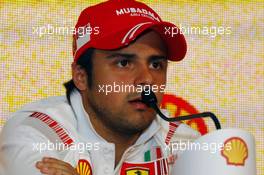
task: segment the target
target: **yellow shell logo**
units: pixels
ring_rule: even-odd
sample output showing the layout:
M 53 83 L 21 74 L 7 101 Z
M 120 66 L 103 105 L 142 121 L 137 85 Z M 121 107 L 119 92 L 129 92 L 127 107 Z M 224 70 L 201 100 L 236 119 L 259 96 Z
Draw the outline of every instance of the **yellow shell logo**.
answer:
M 92 170 L 90 164 L 87 160 L 81 159 L 79 161 L 76 169 L 79 175 L 92 175 Z
M 238 137 L 232 137 L 225 141 L 224 146 L 221 152 L 222 156 L 225 157 L 228 165 L 244 166 L 245 165 L 245 161 L 248 157 L 248 148 L 244 140 Z

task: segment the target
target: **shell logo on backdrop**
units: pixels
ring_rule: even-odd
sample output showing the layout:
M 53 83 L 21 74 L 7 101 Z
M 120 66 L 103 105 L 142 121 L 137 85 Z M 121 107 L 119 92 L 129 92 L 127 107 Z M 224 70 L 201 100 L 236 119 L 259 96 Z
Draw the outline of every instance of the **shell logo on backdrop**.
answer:
M 183 99 L 174 95 L 170 94 L 164 94 L 163 99 L 161 104 L 161 108 L 169 110 L 171 116 L 174 117 L 193 114 L 199 113 L 193 106 Z M 183 122 L 185 123 L 192 127 L 194 129 L 198 131 L 203 135 L 207 133 L 208 132 L 208 128 L 205 122 L 202 118 L 198 118 L 198 119 L 187 120 Z

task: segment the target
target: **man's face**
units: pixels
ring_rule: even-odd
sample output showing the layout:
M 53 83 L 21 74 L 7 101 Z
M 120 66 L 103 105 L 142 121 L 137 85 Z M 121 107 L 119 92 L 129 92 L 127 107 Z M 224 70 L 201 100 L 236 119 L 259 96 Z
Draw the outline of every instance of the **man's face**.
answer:
M 155 85 L 158 89 L 155 93 L 157 97 L 159 106 L 162 99 L 163 92 L 166 82 L 167 61 L 166 57 L 167 55 L 165 45 L 158 34 L 152 31 L 143 35 L 127 47 L 113 51 L 99 50 L 95 50 L 93 57 L 92 87 L 84 91 L 83 100 L 87 111 L 90 116 L 95 117 L 107 127 L 118 132 L 122 132 L 124 134 L 135 134 L 141 132 L 148 127 L 155 118 L 156 114 L 154 110 L 146 106 L 144 103 L 140 102 L 141 94 L 138 87 L 143 86 L 151 86 Z M 108 92 L 106 96 L 106 85 L 109 91 L 111 87 L 113 92 Z M 114 84 L 119 86 L 119 92 L 117 86 L 114 93 Z M 134 89 L 127 88 L 134 86 Z

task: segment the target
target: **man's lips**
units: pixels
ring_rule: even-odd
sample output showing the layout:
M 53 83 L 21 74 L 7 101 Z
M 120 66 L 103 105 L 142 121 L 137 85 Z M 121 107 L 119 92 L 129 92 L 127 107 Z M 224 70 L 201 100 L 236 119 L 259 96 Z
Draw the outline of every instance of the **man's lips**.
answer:
M 145 110 L 149 107 L 144 103 L 142 102 L 141 97 L 137 97 L 139 98 L 135 98 L 131 100 L 129 100 L 129 102 L 134 108 L 142 110 Z

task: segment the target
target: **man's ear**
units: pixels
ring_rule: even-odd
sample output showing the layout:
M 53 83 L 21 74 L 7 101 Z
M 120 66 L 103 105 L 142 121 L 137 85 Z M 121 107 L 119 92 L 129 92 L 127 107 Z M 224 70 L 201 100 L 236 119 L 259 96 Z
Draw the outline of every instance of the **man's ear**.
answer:
M 86 90 L 88 86 L 87 78 L 87 74 L 85 70 L 79 65 L 74 62 L 72 64 L 72 78 L 75 85 L 80 91 Z

